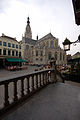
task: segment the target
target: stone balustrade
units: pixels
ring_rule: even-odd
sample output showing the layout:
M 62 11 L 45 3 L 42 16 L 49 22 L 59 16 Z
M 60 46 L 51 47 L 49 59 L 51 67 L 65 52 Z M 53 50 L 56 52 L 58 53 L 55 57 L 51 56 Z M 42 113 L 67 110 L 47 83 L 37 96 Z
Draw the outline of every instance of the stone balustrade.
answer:
M 5 81 L 1 81 L 0 84 L 0 115 L 1 115 L 6 111 L 11 108 L 23 101 L 25 100 L 30 96 L 42 88 L 50 83 L 52 78 L 51 77 L 53 73 L 54 75 L 54 71 L 52 70 L 47 70 L 43 71 L 39 71 L 32 73 L 22 76 L 11 79 L 6 79 Z

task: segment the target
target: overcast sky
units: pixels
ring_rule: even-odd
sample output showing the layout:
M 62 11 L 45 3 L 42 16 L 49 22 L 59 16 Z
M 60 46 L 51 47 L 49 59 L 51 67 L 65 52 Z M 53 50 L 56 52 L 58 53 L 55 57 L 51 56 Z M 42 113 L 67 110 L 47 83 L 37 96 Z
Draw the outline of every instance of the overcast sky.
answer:
M 37 33 L 39 37 L 40 38 L 51 32 L 53 35 L 55 37 L 59 39 L 59 43 L 61 47 L 63 47 L 62 43 L 66 37 L 72 41 L 73 41 L 77 40 L 78 36 L 80 33 L 80 26 L 77 26 L 75 23 L 74 13 L 72 4 L 72 0 L 0 0 L 0 36 L 1 36 L 3 32 L 5 35 L 13 37 L 16 37 L 19 42 L 22 38 L 22 34 L 24 34 L 26 25 L 27 23 L 27 18 L 29 15 L 30 19 L 30 23 L 32 31 L 32 38 L 35 39 L 36 39 Z M 80 53 L 80 44 L 78 44 L 75 46 L 71 45 L 71 50 L 66 54 L 71 53 L 72 55 L 75 53 L 79 51 Z

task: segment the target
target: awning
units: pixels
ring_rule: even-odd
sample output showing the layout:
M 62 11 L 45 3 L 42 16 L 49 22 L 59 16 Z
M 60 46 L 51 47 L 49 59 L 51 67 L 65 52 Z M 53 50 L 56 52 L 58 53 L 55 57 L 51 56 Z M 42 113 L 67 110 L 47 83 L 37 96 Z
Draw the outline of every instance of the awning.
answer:
M 5 59 L 9 62 L 26 62 L 26 60 L 19 58 L 7 58 Z

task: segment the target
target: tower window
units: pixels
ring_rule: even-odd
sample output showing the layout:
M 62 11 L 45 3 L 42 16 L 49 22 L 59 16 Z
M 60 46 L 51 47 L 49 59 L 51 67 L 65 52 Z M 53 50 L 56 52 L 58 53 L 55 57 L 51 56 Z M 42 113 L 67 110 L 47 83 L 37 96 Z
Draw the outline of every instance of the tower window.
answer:
M 26 49 L 28 50 L 29 49 L 29 45 L 26 45 Z

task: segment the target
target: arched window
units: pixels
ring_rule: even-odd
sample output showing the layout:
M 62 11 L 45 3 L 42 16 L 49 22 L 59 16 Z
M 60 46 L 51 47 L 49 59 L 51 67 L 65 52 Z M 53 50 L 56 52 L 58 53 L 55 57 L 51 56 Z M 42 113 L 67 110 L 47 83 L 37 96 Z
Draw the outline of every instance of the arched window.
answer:
M 53 40 L 51 40 L 50 44 L 50 48 L 53 48 Z
M 28 50 L 29 49 L 29 45 L 26 45 L 26 49 Z
M 47 40 L 46 45 L 47 49 L 49 46 L 49 42 Z
M 38 51 L 36 51 L 36 56 L 38 56 Z
M 41 51 L 40 54 L 40 56 L 43 56 L 43 51 Z

